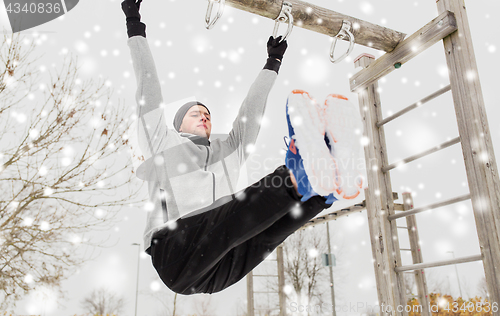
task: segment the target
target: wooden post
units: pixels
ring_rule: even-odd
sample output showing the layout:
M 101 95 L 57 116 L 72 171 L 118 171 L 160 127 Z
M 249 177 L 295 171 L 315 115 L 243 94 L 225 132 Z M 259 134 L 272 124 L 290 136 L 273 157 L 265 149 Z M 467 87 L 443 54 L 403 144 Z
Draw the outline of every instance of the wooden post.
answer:
M 255 316 L 254 310 L 254 306 L 253 287 L 253 272 L 251 271 L 246 275 L 247 281 L 247 315 L 250 316 Z
M 395 70 L 395 64 L 404 64 L 447 36 L 457 29 L 455 18 L 452 12 L 443 12 L 441 15 L 434 19 L 402 42 L 398 46 L 391 54 L 386 54 L 382 56 L 374 62 L 367 68 L 362 70 L 351 77 L 350 81 L 351 91 L 355 91 L 364 88 Z
M 387 52 L 391 51 L 405 38 L 405 34 L 374 24 L 311 4 L 300 0 L 287 0 L 292 6 L 292 14 L 294 18 L 294 25 L 300 27 L 331 36 L 335 36 L 341 29 L 343 20 L 350 21 L 354 27 L 352 31 L 355 38 L 355 43 Z M 277 18 L 281 10 L 283 0 L 225 0 L 226 4 L 241 10 L 256 14 L 273 20 Z
M 403 273 L 395 273 L 395 267 L 401 266 L 401 261 L 396 222 L 387 220 L 388 215 L 394 214 L 394 203 L 389 173 L 382 173 L 382 166 L 388 164 L 384 131 L 383 127 L 375 126 L 382 118 L 380 97 L 377 91 L 379 83 L 375 82 L 358 92 L 360 111 L 364 123 L 365 135 L 368 139 L 368 144 L 364 147 L 367 166 L 368 187 L 365 191 L 366 205 L 367 210 L 378 295 L 381 308 L 381 315 L 408 315 L 405 311 L 406 303 L 404 280 Z M 368 65 L 374 60 L 373 56 L 363 55 L 355 60 L 355 65 Z
M 278 284 L 279 290 L 278 288 L 279 300 L 279 307 L 280 309 L 279 316 L 286 316 L 286 295 L 284 291 L 285 282 L 284 265 L 283 246 L 281 245 L 276 248 L 277 254 L 277 260 Z
M 500 182 L 484 105 L 483 99 L 467 16 L 464 0 L 437 0 L 438 12 L 450 11 L 454 13 L 457 21 L 458 31 L 445 38 L 444 45 L 449 72 L 452 91 L 468 181 L 481 251 L 488 288 L 490 303 L 500 304 Z M 500 312 L 498 311 L 492 314 L 498 316 Z
M 411 251 L 413 262 L 415 264 L 419 263 L 423 263 L 423 258 L 422 253 L 420 248 L 419 237 L 417 228 L 416 215 L 411 215 L 406 217 L 407 224 Z M 427 285 L 426 281 L 425 272 L 422 268 L 422 270 L 415 270 L 414 272 L 418 293 L 419 303 L 422 308 L 421 315 L 424 316 L 431 316 L 429 311 L 430 305 L 430 301 L 428 295 Z M 411 193 L 403 193 L 404 209 L 405 211 L 413 209 L 413 201 Z

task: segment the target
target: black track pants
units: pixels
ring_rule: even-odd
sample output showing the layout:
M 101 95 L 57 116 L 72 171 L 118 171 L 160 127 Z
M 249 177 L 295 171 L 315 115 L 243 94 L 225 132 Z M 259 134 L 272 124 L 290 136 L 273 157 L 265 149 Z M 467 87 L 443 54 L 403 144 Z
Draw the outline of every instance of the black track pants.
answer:
M 177 220 L 177 227 L 173 230 L 166 228 L 154 234 L 151 246 L 151 253 L 153 264 L 163 282 L 173 291 L 182 294 L 213 293 L 221 291 L 240 280 L 260 263 L 289 236 L 324 209 L 330 206 L 324 203 L 326 199 L 316 195 L 305 202 L 301 202 L 292 184 L 288 168 L 281 166 L 273 172 L 237 194 L 235 199 L 215 209 L 190 217 Z

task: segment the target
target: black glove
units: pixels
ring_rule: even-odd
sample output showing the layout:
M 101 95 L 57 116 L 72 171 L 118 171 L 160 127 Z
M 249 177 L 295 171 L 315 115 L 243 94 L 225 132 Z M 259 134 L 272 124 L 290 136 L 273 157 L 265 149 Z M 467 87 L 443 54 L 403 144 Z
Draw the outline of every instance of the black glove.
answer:
M 286 50 L 288 46 L 286 40 L 283 40 L 281 43 L 280 41 L 282 37 L 280 36 L 274 39 L 271 35 L 267 43 L 267 49 L 269 57 L 275 58 L 281 61 Z
M 141 36 L 146 37 L 145 31 L 146 27 L 144 23 L 140 22 L 141 16 L 139 12 L 140 4 L 143 0 L 128 0 L 124 0 L 121 4 L 124 13 L 126 17 L 127 25 L 127 29 L 128 37 L 137 36 L 137 35 Z
M 138 0 L 136 3 L 135 0 L 126 0 L 121 3 L 122 9 L 125 14 L 127 22 L 130 21 L 140 21 L 141 17 L 139 13 L 140 4 L 143 0 Z
M 281 63 L 284 54 L 288 46 L 286 40 L 280 42 L 281 36 L 274 38 L 271 36 L 267 43 L 267 49 L 269 58 L 268 58 L 266 63 L 264 69 L 272 70 L 278 73 Z

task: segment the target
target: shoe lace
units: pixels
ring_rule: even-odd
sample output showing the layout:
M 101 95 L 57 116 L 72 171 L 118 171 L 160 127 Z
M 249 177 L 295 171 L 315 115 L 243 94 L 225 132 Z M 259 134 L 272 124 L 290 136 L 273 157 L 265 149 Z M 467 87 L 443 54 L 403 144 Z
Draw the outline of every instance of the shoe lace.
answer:
M 283 139 L 286 146 L 285 151 L 285 152 L 289 149 L 290 141 L 290 137 L 286 136 L 285 135 Z M 295 139 L 294 135 L 295 136 L 294 134 L 292 137 L 292 139 Z
M 283 136 L 285 137 L 283 139 L 285 144 L 288 149 L 289 146 L 289 139 L 291 139 L 287 136 Z

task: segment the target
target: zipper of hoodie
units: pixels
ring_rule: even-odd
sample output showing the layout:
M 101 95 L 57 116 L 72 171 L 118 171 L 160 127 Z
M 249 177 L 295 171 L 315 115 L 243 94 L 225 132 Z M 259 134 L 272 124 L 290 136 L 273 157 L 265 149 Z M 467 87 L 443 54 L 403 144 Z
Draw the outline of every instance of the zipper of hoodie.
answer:
M 213 202 L 215 202 L 215 176 L 213 172 L 211 172 L 213 181 Z M 207 146 L 205 147 L 207 151 L 207 157 L 204 170 L 207 171 L 207 169 L 209 158 L 209 150 Z

